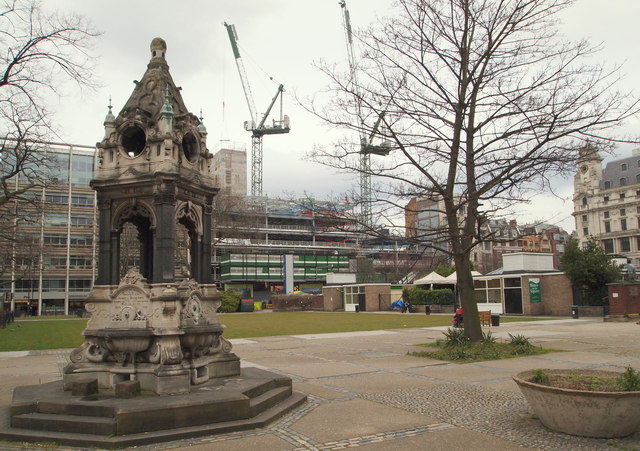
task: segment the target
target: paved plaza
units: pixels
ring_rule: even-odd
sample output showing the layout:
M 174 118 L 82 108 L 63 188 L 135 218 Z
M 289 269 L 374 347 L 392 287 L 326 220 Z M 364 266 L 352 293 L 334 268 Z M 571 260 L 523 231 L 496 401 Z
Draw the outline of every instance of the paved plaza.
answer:
M 538 322 L 506 323 L 490 329 L 495 337 L 509 339 L 508 334 L 523 333 L 535 344 L 566 351 L 538 356 L 486 362 L 458 364 L 408 356 L 406 352 L 418 349 L 415 345 L 441 339 L 444 328 L 427 328 L 258 338 L 232 340 L 234 351 L 241 359 L 243 367 L 254 366 L 282 373 L 293 379 L 294 389 L 308 394 L 308 403 L 262 429 L 169 442 L 134 448 L 142 450 L 174 450 L 213 451 L 331 450 L 351 448 L 366 450 L 507 450 L 520 449 L 573 450 L 640 449 L 640 433 L 624 439 L 603 440 L 574 437 L 549 431 L 535 417 L 510 376 L 521 371 L 538 368 L 588 368 L 624 370 L 628 365 L 640 370 L 640 326 L 634 323 L 606 323 L 596 319 L 559 319 Z M 43 383 L 60 379 L 69 350 L 0 353 L 0 408 L 7 409 L 14 386 Z M 0 449 L 39 449 L 33 444 L 0 442 Z M 42 449 L 78 450 L 46 444 Z

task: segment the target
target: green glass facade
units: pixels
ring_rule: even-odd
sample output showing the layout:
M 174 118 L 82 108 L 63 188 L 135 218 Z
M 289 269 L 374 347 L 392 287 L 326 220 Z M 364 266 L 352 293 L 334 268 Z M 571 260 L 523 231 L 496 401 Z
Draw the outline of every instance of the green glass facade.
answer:
M 226 253 L 220 257 L 220 276 L 221 282 L 226 283 L 234 281 L 281 281 L 282 277 L 283 255 Z M 326 273 L 345 272 L 349 270 L 349 258 L 345 255 L 294 255 L 294 278 L 295 282 L 314 281 L 326 281 Z

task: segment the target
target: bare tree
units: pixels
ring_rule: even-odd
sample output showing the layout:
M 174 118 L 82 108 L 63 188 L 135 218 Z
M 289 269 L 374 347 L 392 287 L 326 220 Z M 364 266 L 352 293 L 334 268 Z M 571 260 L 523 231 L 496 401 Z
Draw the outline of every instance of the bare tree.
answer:
M 55 135 L 52 117 L 47 107 L 48 99 L 62 94 L 61 90 L 65 83 L 71 81 L 79 88 L 94 88 L 92 77 L 94 58 L 89 54 L 94 38 L 99 35 L 82 16 L 46 12 L 38 0 L 0 0 L 0 209 L 10 209 L 15 199 L 33 204 L 33 196 L 25 195 L 35 188 L 43 186 L 55 179 L 56 172 L 42 169 L 55 166 L 55 161 L 47 157 L 43 145 Z
M 618 92 L 619 67 L 607 68 L 592 59 L 598 48 L 585 41 L 569 42 L 557 30 L 558 13 L 573 4 L 573 0 L 397 0 L 397 16 L 380 19 L 376 26 L 359 34 L 361 53 L 356 84 L 351 76 L 321 62 L 319 66 L 329 76 L 332 101 L 324 106 L 314 105 L 310 108 L 330 124 L 357 131 L 360 136 L 377 136 L 392 151 L 388 157 L 374 157 L 370 171 L 377 181 L 373 201 L 379 210 L 375 216 L 393 221 L 391 212 L 401 211 L 409 198 L 418 197 L 441 201 L 446 219 L 440 227 L 418 229 L 413 239 L 439 248 L 450 255 L 456 267 L 459 294 L 465 315 L 465 334 L 475 341 L 482 340 L 469 258 L 473 248 L 485 238 L 481 224 L 529 198 L 533 191 L 550 190 L 552 177 L 572 170 L 580 148 L 589 143 L 598 149 L 609 148 L 616 142 L 613 129 L 638 111 L 638 101 L 631 94 Z M 358 161 L 361 148 L 343 142 L 331 148 L 314 149 L 313 160 L 347 171 L 362 171 Z

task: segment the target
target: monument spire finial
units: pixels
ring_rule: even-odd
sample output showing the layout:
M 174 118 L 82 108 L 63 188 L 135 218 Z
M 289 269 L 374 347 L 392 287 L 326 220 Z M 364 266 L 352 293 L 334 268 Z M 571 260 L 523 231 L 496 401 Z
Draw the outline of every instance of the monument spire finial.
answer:
M 165 61 L 165 56 L 167 48 L 166 42 L 161 37 L 157 37 L 152 40 L 150 47 L 152 60 L 158 58 Z

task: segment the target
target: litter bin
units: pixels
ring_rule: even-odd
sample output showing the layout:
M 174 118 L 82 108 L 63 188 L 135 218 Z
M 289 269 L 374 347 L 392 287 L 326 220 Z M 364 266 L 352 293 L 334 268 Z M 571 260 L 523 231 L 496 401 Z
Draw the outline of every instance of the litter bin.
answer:
M 425 305 L 425 313 L 426 315 L 430 315 L 430 305 Z
M 572 305 L 571 310 L 572 318 L 575 319 L 579 319 L 579 310 L 577 305 Z
M 241 312 L 253 312 L 254 310 L 254 301 L 250 299 L 246 300 L 241 300 L 240 309 Z
M 359 309 L 359 305 L 355 305 L 355 312 L 359 312 L 360 308 Z
M 500 324 L 500 316 L 501 315 L 493 313 L 495 314 L 491 314 L 491 325 L 494 326 L 499 326 Z

